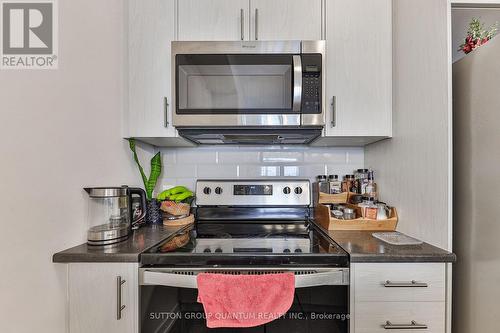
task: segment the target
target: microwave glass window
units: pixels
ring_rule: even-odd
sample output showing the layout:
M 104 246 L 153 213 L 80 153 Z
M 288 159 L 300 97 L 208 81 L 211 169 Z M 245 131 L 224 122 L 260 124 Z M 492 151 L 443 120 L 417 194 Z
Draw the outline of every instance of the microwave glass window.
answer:
M 177 109 L 179 113 L 199 112 L 204 110 L 210 113 L 220 112 L 225 113 L 251 111 L 261 112 L 266 111 L 280 111 L 292 109 L 293 81 L 293 68 L 291 56 L 276 56 L 278 57 L 256 55 L 252 56 L 246 55 L 198 55 L 196 56 L 186 56 L 182 58 L 181 64 L 177 63 Z

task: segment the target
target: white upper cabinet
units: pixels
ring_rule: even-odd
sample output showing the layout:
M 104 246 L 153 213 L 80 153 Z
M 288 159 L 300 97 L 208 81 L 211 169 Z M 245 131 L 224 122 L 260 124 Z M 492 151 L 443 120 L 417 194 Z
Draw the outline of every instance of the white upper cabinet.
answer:
M 170 104 L 172 91 L 171 80 L 171 41 L 176 40 L 247 40 L 311 40 L 326 39 L 325 79 L 325 118 L 326 124 L 323 136 L 312 145 L 361 145 L 392 136 L 392 0 L 147 0 L 129 0 L 128 45 L 128 104 L 124 125 L 124 136 L 138 138 L 153 144 L 167 146 L 193 145 L 180 137 L 172 124 L 172 114 L 176 107 Z
M 303 39 L 316 40 L 322 38 L 322 0 L 178 0 L 178 39 L 195 41 L 200 40 L 274 40 Z
M 326 131 L 326 136 L 341 137 L 392 137 L 392 13 L 391 0 L 327 0 L 326 5 L 326 38 L 327 42 L 326 77 Z
M 129 0 L 128 47 L 128 105 L 128 116 L 125 136 L 136 137 L 173 137 L 177 134 L 172 126 L 172 107 L 169 103 L 171 99 L 171 41 L 175 39 L 175 0 Z
M 322 39 L 322 0 L 250 0 L 250 40 L 317 40 Z
M 230 40 L 248 40 L 249 16 L 248 18 L 249 6 L 248 0 L 178 0 L 178 39 L 182 41 L 202 41 L 209 40 L 213 41 Z

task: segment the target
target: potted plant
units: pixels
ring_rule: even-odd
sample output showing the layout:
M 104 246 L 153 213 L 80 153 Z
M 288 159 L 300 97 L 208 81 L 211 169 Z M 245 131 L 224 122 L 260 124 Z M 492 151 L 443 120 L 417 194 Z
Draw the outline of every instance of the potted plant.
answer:
M 151 162 L 151 168 L 149 178 L 146 175 L 138 159 L 136 151 L 136 144 L 134 139 L 128 139 L 130 148 L 133 154 L 133 157 L 137 165 L 141 175 L 142 181 L 143 181 L 147 198 L 146 223 L 155 224 L 163 224 L 162 216 L 160 208 L 160 201 L 153 197 L 153 192 L 156 185 L 161 172 L 161 156 L 159 152 L 152 157 Z

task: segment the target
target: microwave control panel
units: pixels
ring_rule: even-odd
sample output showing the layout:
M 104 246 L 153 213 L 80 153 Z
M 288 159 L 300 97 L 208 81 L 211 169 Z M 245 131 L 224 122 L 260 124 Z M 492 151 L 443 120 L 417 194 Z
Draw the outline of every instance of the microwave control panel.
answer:
M 317 114 L 321 113 L 322 107 L 321 103 L 322 97 L 322 56 L 319 54 L 302 54 L 302 113 L 307 114 Z

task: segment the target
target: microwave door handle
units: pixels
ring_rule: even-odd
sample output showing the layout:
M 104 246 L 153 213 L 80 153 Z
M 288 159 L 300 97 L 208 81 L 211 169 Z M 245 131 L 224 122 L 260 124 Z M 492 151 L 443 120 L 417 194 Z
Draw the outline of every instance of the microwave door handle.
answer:
M 301 111 L 302 95 L 302 64 L 300 55 L 293 55 L 293 104 L 292 111 L 297 112 Z

